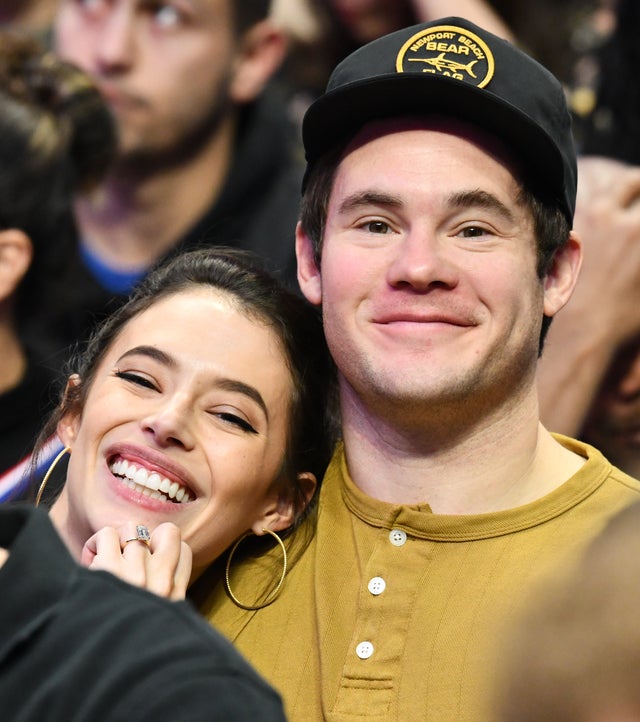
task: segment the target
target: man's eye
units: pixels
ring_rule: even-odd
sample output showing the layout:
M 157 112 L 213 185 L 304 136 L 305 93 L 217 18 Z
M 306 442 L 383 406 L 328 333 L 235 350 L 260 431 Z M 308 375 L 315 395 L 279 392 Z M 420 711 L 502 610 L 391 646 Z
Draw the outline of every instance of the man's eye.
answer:
M 477 226 L 470 226 L 465 228 L 461 232 L 462 237 L 467 238 L 479 237 L 487 234 L 484 228 Z
M 80 5 L 84 10 L 89 11 L 96 11 L 100 9 L 104 6 L 104 0 L 78 0 L 78 5 Z
M 385 234 L 390 231 L 389 226 L 386 222 L 380 221 L 371 221 L 367 223 L 366 227 L 369 232 L 377 234 Z
M 153 390 L 157 390 L 155 384 L 150 380 L 144 376 L 131 372 L 116 371 L 115 376 L 124 380 L 143 387 Z
M 155 10 L 154 18 L 157 25 L 164 28 L 174 27 L 180 23 L 180 14 L 176 8 L 170 5 L 160 5 Z

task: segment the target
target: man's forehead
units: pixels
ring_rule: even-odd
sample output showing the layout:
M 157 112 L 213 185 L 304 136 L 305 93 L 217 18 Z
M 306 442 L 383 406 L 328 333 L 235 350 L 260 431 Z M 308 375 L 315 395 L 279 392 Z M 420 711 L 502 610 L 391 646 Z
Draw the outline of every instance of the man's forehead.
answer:
M 403 116 L 370 121 L 362 126 L 355 134 L 347 145 L 343 157 L 354 150 L 380 138 L 409 131 L 431 131 L 461 138 L 471 142 L 491 155 L 499 155 L 501 159 L 513 161 L 513 154 L 507 146 L 496 136 L 473 124 L 447 116 L 434 113 L 429 115 Z
M 477 147 L 481 153 L 503 165 L 520 185 L 523 177 L 521 165 L 509 147 L 504 144 L 500 138 L 471 123 L 438 114 L 415 116 L 403 116 L 371 121 L 362 126 L 347 144 L 340 156 L 336 173 L 338 178 L 347 158 L 356 152 L 366 155 L 368 145 L 372 145 L 371 151 L 375 156 L 377 149 L 373 146 L 376 142 L 392 136 L 414 131 L 425 131 L 439 133 L 461 139 Z

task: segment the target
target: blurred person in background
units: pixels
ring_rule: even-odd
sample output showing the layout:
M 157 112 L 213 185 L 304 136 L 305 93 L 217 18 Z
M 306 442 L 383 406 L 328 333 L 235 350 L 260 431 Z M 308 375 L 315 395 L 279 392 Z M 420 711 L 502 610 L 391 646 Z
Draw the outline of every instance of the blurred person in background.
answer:
M 449 15 L 465 17 L 499 35 L 509 39 L 513 37 L 507 25 L 487 0 L 305 0 L 274 0 L 273 11 L 274 18 L 287 32 L 291 39 L 292 47 L 286 66 L 285 78 L 294 92 L 292 103 L 292 114 L 299 122 L 309 103 L 323 92 L 330 73 L 339 62 L 360 46 L 383 35 L 417 23 Z
M 40 39 L 47 41 L 50 36 L 51 25 L 58 5 L 58 0 L 0 0 L 0 26 L 11 27 L 15 29 L 33 34 Z
M 640 60 L 637 38 L 640 27 L 640 5 L 633 0 L 618 0 L 610 34 L 595 54 L 597 74 L 593 82 L 593 107 L 577 118 L 581 152 L 575 225 L 584 242 L 585 260 L 573 297 L 554 322 L 540 366 L 539 382 L 542 418 L 548 427 L 559 432 L 579 437 L 601 449 L 611 461 L 633 476 L 640 477 L 640 129 L 637 124 L 640 113 L 640 91 L 633 75 Z M 599 8 L 599 26 L 608 24 L 603 18 L 607 8 Z
M 75 211 L 80 230 L 79 252 L 69 265 L 73 297 L 60 312 L 67 321 L 59 332 L 72 340 L 85 337 L 92 324 L 123 303 L 129 291 L 161 260 L 180 251 L 209 244 L 232 246 L 257 253 L 280 278 L 295 283 L 294 235 L 302 170 L 295 152 L 296 134 L 288 125 L 284 108 L 270 81 L 282 62 L 286 48 L 285 38 L 269 17 L 269 0 L 192 0 L 151 3 L 135 0 L 92 1 L 61 0 L 54 28 L 54 44 L 58 53 L 90 74 L 102 92 L 116 120 L 119 142 L 116 159 L 105 179 L 98 187 L 76 196 Z
M 19 496 L 27 490 L 23 486 L 29 453 L 44 419 L 54 403 L 51 385 L 58 369 L 50 363 L 51 349 L 35 329 L 53 298 L 63 298 L 67 289 L 56 286 L 56 279 L 62 276 L 76 240 L 72 203 L 77 189 L 89 189 L 102 177 L 115 149 L 115 132 L 111 117 L 96 87 L 82 71 L 56 58 L 31 37 L 6 29 L 0 32 L 0 254 L 0 501 Z
M 576 568 L 540 588 L 532 595 L 526 611 L 514 624 L 502 654 L 496 693 L 496 719 L 505 722 L 640 722 L 640 686 L 638 676 L 640 665 L 640 627 L 637 620 L 640 591 L 640 504 L 634 504 L 616 515 L 587 549 Z

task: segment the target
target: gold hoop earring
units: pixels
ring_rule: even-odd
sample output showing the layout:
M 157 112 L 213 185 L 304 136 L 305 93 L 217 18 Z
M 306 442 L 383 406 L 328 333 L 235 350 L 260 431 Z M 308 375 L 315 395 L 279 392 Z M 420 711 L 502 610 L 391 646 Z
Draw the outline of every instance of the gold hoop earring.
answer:
M 244 539 L 253 534 L 252 530 L 247 532 L 237 540 L 229 553 L 226 565 L 225 577 L 226 587 L 229 594 L 236 605 L 245 610 L 259 610 L 273 603 L 279 595 L 284 581 L 287 569 L 287 554 L 286 549 L 282 540 L 274 531 L 265 528 L 262 531 L 271 535 L 278 542 L 283 554 L 283 566 L 282 573 L 277 585 L 268 595 L 264 603 L 254 606 L 241 603 L 232 591 L 230 586 L 229 573 L 232 558 L 238 546 Z
M 38 507 L 47 484 L 50 477 L 60 460 L 66 453 L 71 453 L 71 447 L 65 446 L 56 456 L 51 463 L 44 477 L 37 494 L 35 502 L 35 506 Z

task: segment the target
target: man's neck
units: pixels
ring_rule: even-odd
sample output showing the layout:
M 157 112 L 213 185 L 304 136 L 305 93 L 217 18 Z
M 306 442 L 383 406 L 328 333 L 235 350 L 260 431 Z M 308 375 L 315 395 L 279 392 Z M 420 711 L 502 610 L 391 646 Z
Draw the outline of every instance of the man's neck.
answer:
M 478 514 L 514 508 L 538 499 L 560 486 L 582 466 L 585 460 L 563 447 L 539 424 L 537 401 L 533 390 L 517 404 L 488 415 L 479 423 L 472 423 L 467 412 L 462 407 L 457 426 L 451 416 L 446 422 L 440 417 L 408 429 L 368 415 L 361 406 L 343 403 L 343 432 L 347 465 L 354 483 L 369 496 L 394 504 L 428 504 L 435 514 Z
M 219 126 L 217 133 L 198 155 L 179 165 L 169 165 L 165 168 L 157 168 L 151 173 L 133 174 L 126 169 L 126 165 L 116 167 L 97 190 L 76 199 L 76 213 L 81 235 L 89 250 L 106 264 L 123 271 L 150 266 L 168 252 L 206 212 L 219 196 L 231 165 L 234 148 L 234 120 L 230 118 Z

